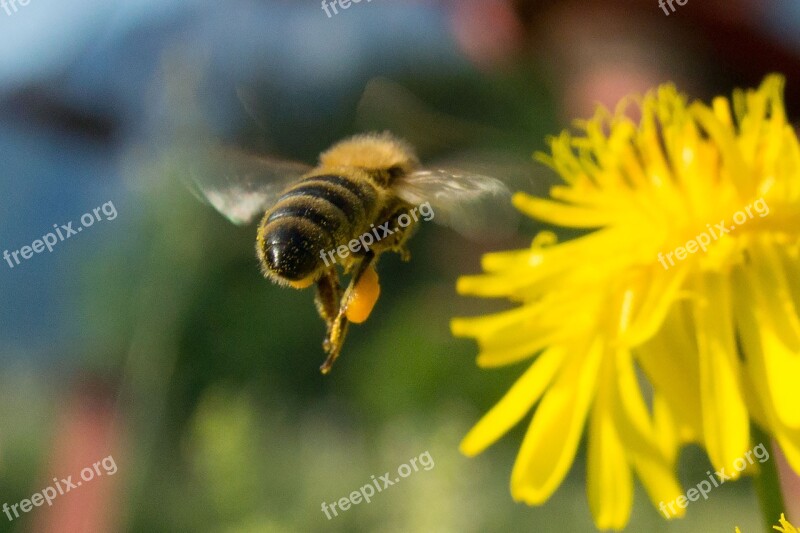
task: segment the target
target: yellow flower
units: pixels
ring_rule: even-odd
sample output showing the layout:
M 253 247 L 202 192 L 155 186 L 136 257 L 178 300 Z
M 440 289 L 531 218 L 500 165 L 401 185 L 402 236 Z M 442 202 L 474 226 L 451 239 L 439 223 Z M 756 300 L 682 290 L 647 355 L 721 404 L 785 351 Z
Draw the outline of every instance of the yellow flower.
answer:
M 734 479 L 741 475 L 735 464 L 751 447 L 749 428 L 751 418 L 779 442 L 794 470 L 800 473 L 800 413 L 797 388 L 800 378 L 800 143 L 785 114 L 782 100 L 783 78 L 772 75 L 757 90 L 735 91 L 732 101 L 718 96 L 710 105 L 691 103 L 670 84 L 621 104 L 614 115 L 601 107 L 592 119 L 578 123 L 579 134 L 565 132 L 550 141 L 551 154 L 536 156 L 559 173 L 565 184 L 552 187 L 550 200 L 516 194 L 513 204 L 525 214 L 552 225 L 583 230 L 585 235 L 560 244 L 551 232 L 539 232 L 529 249 L 487 254 L 482 260 L 483 275 L 461 277 L 456 287 L 461 294 L 507 298 L 518 306 L 491 316 L 453 319 L 453 335 L 473 337 L 479 342 L 478 364 L 487 368 L 537 358 L 502 399 L 466 436 L 460 449 L 471 457 L 493 443 L 537 405 L 511 475 L 511 494 L 517 500 L 536 505 L 544 503 L 560 485 L 571 466 L 588 419 L 587 491 L 591 510 L 598 529 L 621 529 L 629 521 L 635 472 L 655 505 L 683 495 L 673 471 L 679 446 L 696 441 L 705 448 L 714 467 Z M 635 122 L 624 113 L 633 103 L 642 117 Z
M 790 523 L 786 520 L 784 515 L 782 512 L 780 520 L 780 526 L 773 526 L 774 530 L 784 533 L 800 533 L 800 529 L 796 528 Z M 735 533 L 741 533 L 740 529 L 737 526 L 735 529 Z
M 780 520 L 780 526 L 773 526 L 773 530 L 774 529 L 783 533 L 800 533 L 799 529 L 795 527 L 786 520 L 784 515 L 782 512 Z

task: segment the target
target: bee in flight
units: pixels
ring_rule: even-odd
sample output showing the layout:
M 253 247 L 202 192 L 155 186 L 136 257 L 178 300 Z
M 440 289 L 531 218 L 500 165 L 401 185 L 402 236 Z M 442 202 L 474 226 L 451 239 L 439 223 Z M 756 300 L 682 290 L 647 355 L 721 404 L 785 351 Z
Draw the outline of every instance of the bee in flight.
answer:
M 367 319 L 378 298 L 380 290 L 375 266 L 381 254 L 388 251 L 395 252 L 405 261 L 411 257 L 406 244 L 420 220 L 432 220 L 451 227 L 468 236 L 478 236 L 497 223 L 510 224 L 514 217 L 508 188 L 496 178 L 444 169 L 422 170 L 412 147 L 388 133 L 358 135 L 339 142 L 321 154 L 316 167 L 247 154 L 218 147 L 208 149 L 200 160 L 195 160 L 194 184 L 203 198 L 235 224 L 246 224 L 263 214 L 257 233 L 256 251 L 264 276 L 280 285 L 301 289 L 316 283 L 316 306 L 327 327 L 323 347 L 327 357 L 319 370 L 326 375 L 340 353 L 350 322 L 360 323 Z M 335 264 L 352 276 L 345 290 L 341 285 Z

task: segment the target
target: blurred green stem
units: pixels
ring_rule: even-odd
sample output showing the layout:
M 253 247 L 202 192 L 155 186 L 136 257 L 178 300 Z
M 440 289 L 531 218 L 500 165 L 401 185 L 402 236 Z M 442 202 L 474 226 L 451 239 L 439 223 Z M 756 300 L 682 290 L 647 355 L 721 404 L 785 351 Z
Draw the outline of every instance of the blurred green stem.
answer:
M 755 488 L 758 498 L 766 531 L 773 531 L 771 526 L 777 522 L 785 508 L 781 491 L 776 459 L 772 456 L 771 460 L 766 461 L 760 465 L 760 474 L 754 479 Z M 754 423 L 751 430 L 754 442 L 763 443 L 771 449 L 772 438 Z

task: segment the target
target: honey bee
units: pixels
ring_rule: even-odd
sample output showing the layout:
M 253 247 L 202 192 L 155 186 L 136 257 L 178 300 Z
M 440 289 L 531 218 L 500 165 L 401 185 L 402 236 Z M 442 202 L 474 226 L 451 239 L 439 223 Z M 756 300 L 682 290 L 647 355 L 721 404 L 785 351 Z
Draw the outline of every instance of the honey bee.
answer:
M 423 170 L 413 149 L 403 141 L 386 132 L 359 135 L 340 141 L 322 153 L 316 166 L 251 155 L 223 148 L 210 148 L 202 170 L 194 173 L 194 183 L 201 196 L 232 222 L 245 225 L 262 214 L 256 237 L 256 252 L 264 276 L 279 285 L 302 289 L 316 284 L 315 304 L 328 329 L 322 345 L 327 357 L 319 369 L 326 375 L 340 354 L 349 323 L 361 323 L 368 318 L 381 292 L 375 267 L 382 252 L 397 252 L 405 262 L 411 257 L 406 243 L 417 228 L 420 220 L 433 220 L 469 236 L 476 236 L 492 226 L 511 224 L 514 216 L 508 188 L 497 178 L 445 169 Z M 351 279 L 343 291 L 336 268 L 337 263 Z

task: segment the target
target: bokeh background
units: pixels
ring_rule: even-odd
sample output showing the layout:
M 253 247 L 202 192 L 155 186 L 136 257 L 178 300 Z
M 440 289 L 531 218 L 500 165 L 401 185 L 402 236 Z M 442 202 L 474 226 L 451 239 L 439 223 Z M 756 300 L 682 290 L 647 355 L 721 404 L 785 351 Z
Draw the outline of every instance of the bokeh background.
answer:
M 110 455 L 118 468 L 12 521 L 0 513 L 0 531 L 83 532 L 213 532 L 374 531 L 379 532 L 594 531 L 585 496 L 583 450 L 565 483 L 545 507 L 531 508 L 512 502 L 507 483 L 524 428 L 520 427 L 476 459 L 459 455 L 458 441 L 522 371 L 521 366 L 489 371 L 474 366 L 475 345 L 449 336 L 449 318 L 498 309 L 498 303 L 457 297 L 454 288 L 457 275 L 478 272 L 481 252 L 528 243 L 538 227 L 525 221 L 512 239 L 477 244 L 427 222 L 411 242 L 412 262 L 385 255 L 380 264 L 383 294 L 367 323 L 351 328 L 344 352 L 329 376 L 319 375 L 324 327 L 314 311 L 312 292 L 277 288 L 261 277 L 253 252 L 255 227 L 234 227 L 185 188 L 179 159 L 170 159 L 175 126 L 186 112 L 169 97 L 169 87 L 193 71 L 197 76 L 195 109 L 210 133 L 227 144 L 310 162 L 333 141 L 359 131 L 390 128 L 418 146 L 425 162 L 456 162 L 504 177 L 515 189 L 544 194 L 555 177 L 530 159 L 549 135 L 592 113 L 599 102 L 612 107 L 622 96 L 671 80 L 693 97 L 704 98 L 755 84 L 774 70 L 786 74 L 789 116 L 800 117 L 800 3 L 783 0 L 690 0 L 667 17 L 654 0 L 554 1 L 455 0 L 448 2 L 365 0 L 329 17 L 316 1 L 33 0 L 0 10 L 0 248 L 14 251 L 103 203 L 112 202 L 119 214 L 13 268 L 0 262 L 0 502 L 13 504 Z M 749 479 L 715 489 L 709 500 L 691 504 L 685 519 L 667 523 L 638 488 L 629 532 L 702 532 L 763 531 Z M 330 520 L 321 511 L 322 502 L 333 502 L 427 451 L 436 463 Z M 688 489 L 711 467 L 698 449 L 682 453 L 679 476 Z

